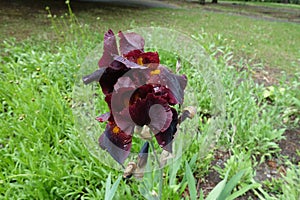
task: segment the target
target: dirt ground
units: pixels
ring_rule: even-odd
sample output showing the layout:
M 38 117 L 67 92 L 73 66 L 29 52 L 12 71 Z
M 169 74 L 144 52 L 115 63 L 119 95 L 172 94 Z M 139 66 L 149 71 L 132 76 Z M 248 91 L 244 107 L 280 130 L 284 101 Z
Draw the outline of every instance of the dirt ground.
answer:
M 256 167 L 256 176 L 253 178 L 257 181 L 262 183 L 267 180 L 278 179 L 282 177 L 282 175 L 286 175 L 286 167 L 283 158 L 286 157 L 294 164 L 297 165 L 300 161 L 300 155 L 296 153 L 300 151 L 300 129 L 287 130 L 284 134 L 285 139 L 278 142 L 278 144 L 281 149 L 280 155 L 272 157 L 272 160 L 267 160 Z M 202 188 L 205 195 L 209 194 L 210 191 L 222 180 L 219 176 L 218 172 L 211 167 L 210 173 L 204 178 L 205 181 L 199 179 L 197 186 L 198 188 Z M 227 160 L 230 156 L 229 152 L 225 152 L 217 150 L 215 153 L 215 158 L 211 164 L 214 166 L 218 166 L 222 168 Z M 249 191 L 244 195 L 236 199 L 239 200 L 246 200 L 250 198 L 253 199 L 257 199 L 253 192 Z

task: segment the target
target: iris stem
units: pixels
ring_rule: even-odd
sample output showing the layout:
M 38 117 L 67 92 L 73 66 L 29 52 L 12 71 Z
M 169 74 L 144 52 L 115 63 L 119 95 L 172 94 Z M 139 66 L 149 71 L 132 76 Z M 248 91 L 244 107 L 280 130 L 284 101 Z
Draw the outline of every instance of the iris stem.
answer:
M 158 198 L 161 199 L 162 197 L 163 181 L 163 170 L 158 156 L 155 150 L 154 145 L 152 140 L 150 140 L 149 143 L 151 148 L 153 152 L 157 163 L 158 163 L 159 168 L 158 172 L 159 170 L 159 183 L 158 194 Z

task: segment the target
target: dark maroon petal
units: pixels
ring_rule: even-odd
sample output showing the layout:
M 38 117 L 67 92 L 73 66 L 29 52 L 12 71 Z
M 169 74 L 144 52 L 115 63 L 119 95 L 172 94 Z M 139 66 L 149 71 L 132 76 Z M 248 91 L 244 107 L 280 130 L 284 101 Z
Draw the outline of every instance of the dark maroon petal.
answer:
M 175 98 L 171 91 L 169 90 L 171 89 L 169 89 L 164 86 L 163 86 L 157 85 L 159 86 L 154 87 L 155 93 L 156 96 L 160 96 L 164 99 L 168 101 L 167 102 L 171 105 L 174 105 L 179 103 Z
M 169 124 L 163 125 L 163 126 L 160 124 L 170 123 L 171 120 L 168 120 L 169 117 L 172 118 L 168 112 L 170 112 L 170 109 L 167 101 L 159 96 L 156 96 L 152 93 L 148 93 L 145 99 L 137 99 L 134 104 L 130 105 L 129 110 L 130 115 L 132 119 L 137 125 L 142 126 L 147 125 L 151 125 L 150 127 L 154 129 L 159 128 L 164 130 L 165 126 L 169 127 Z M 156 116 L 155 117 L 155 112 L 157 112 L 157 116 L 160 115 L 161 119 L 160 118 L 161 123 L 158 123 L 158 120 Z M 152 106 L 156 105 L 157 103 L 158 105 L 152 108 L 151 115 L 150 117 L 150 113 L 149 113 Z M 151 117 L 154 117 L 153 118 L 153 123 L 151 123 Z
M 138 99 L 142 99 L 146 98 L 147 94 L 152 93 L 154 93 L 155 96 L 158 96 L 162 98 L 167 101 L 170 105 L 174 105 L 178 103 L 178 102 L 173 95 L 169 89 L 164 86 L 147 84 L 138 88 L 131 97 L 130 104 L 132 104 Z
M 131 51 L 135 50 L 139 50 L 143 51 L 145 42 L 143 38 L 139 35 L 133 32 L 132 33 L 128 33 L 124 34 L 120 31 L 119 30 L 120 44 L 120 51 L 122 55 L 128 54 Z
M 152 63 L 152 64 L 156 64 L 156 68 L 157 67 L 160 61 L 159 60 L 159 56 L 157 52 L 145 52 L 145 53 L 139 50 L 135 50 L 128 53 L 129 54 L 124 55 L 125 58 L 132 62 L 140 64 L 138 63 L 138 59 L 141 59 L 140 63 L 141 62 L 145 65 Z
M 100 79 L 100 85 L 104 94 L 106 95 L 112 92 L 113 92 L 114 86 L 116 82 L 117 82 L 119 78 L 123 76 L 129 69 L 128 69 L 125 67 L 118 70 L 110 68 L 107 68 L 103 74 L 102 75 Z
M 148 52 L 140 54 L 140 56 L 138 57 L 142 58 L 142 63 L 146 65 L 149 64 L 155 64 L 151 66 L 151 68 L 155 67 L 156 68 L 160 62 L 158 53 L 156 52 Z
M 128 68 L 122 63 L 116 60 L 114 60 L 110 65 L 109 67 L 115 70 L 124 70 Z M 112 56 L 115 57 L 115 56 L 116 55 Z
M 114 130 L 115 126 L 113 125 L 107 124 L 106 129 L 99 139 L 99 143 L 100 147 L 108 152 L 118 163 L 123 164 L 125 160 L 128 156 L 130 152 L 131 146 L 132 136 L 126 134 L 121 131 L 118 132 Z
M 142 126 L 147 125 L 149 124 L 151 120 L 150 121 L 149 112 L 150 106 L 145 98 L 141 100 L 137 100 L 135 104 L 131 105 L 129 108 L 129 112 L 132 119 L 138 126 Z
M 106 112 L 108 113 L 105 113 L 101 115 L 98 117 L 96 117 L 96 120 L 100 122 L 104 122 L 109 120 L 107 119 L 109 119 L 111 115 L 110 112 Z
M 107 94 L 105 97 L 105 100 L 108 105 L 108 106 L 111 111 L 111 103 L 112 93 L 109 93 L 111 94 Z
M 131 51 L 123 56 L 125 57 L 125 58 L 132 62 L 133 62 L 137 63 L 137 60 L 143 52 L 144 51 L 138 50 L 135 50 Z
M 101 58 L 98 63 L 98 65 L 100 68 L 103 67 L 107 67 L 112 63 L 113 59 L 113 55 L 119 54 L 118 51 L 116 40 L 115 36 L 112 30 L 109 30 L 104 36 L 104 49 L 103 54 Z
M 173 108 L 171 108 L 173 114 L 172 121 L 170 125 L 166 131 L 157 133 L 155 136 L 158 143 L 163 149 L 171 153 L 172 153 L 172 141 L 177 130 L 178 119 L 178 115 L 175 109 Z
M 180 76 L 172 73 L 172 72 L 165 67 L 161 65 L 158 65 L 160 66 L 156 69 L 160 71 L 159 72 L 158 74 L 154 75 L 151 76 L 147 83 L 152 84 L 159 84 L 168 88 L 173 95 L 176 100 L 181 104 L 183 103 L 184 95 L 184 90 L 186 86 L 187 82 L 187 79 L 185 75 Z
M 138 99 L 142 99 L 146 98 L 146 96 L 150 93 L 154 93 L 154 86 L 149 84 L 145 85 L 143 85 L 137 89 L 135 91 L 132 96 L 130 100 L 130 104 L 134 104 Z

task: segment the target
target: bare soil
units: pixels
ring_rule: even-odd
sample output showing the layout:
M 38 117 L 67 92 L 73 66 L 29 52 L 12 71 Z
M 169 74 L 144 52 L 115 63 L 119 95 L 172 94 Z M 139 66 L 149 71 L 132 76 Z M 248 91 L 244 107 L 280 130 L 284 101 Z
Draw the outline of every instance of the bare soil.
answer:
M 267 180 L 278 179 L 282 177 L 282 176 L 286 174 L 286 166 L 284 162 L 284 157 L 288 157 L 289 161 L 296 165 L 300 162 L 300 154 L 299 156 L 300 148 L 300 127 L 299 129 L 287 130 L 284 134 L 285 139 L 278 142 L 279 147 L 281 148 L 281 152 L 278 156 L 274 156 L 271 160 L 267 160 L 256 167 L 256 176 L 253 178 L 258 182 L 262 183 Z M 202 188 L 204 195 L 208 195 L 211 190 L 222 180 L 219 176 L 218 172 L 212 168 L 214 166 L 218 166 L 223 168 L 227 160 L 230 156 L 230 153 L 218 150 L 215 153 L 214 159 L 211 164 L 212 166 L 208 175 L 202 179 L 198 179 L 198 188 Z M 258 199 L 253 192 L 249 191 L 246 194 L 236 199 L 241 200 L 254 199 Z

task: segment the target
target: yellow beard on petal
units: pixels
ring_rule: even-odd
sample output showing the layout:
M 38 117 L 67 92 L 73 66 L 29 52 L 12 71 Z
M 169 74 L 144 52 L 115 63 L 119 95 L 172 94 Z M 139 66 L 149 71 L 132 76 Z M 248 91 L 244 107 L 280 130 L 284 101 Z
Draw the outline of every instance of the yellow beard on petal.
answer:
M 120 128 L 117 126 L 115 126 L 112 131 L 113 133 L 118 134 L 120 132 Z
M 144 58 L 140 57 L 138 58 L 137 59 L 137 64 L 139 65 L 143 65 L 143 59 Z
M 156 75 L 160 74 L 160 71 L 161 70 L 157 69 L 150 72 L 151 75 Z

